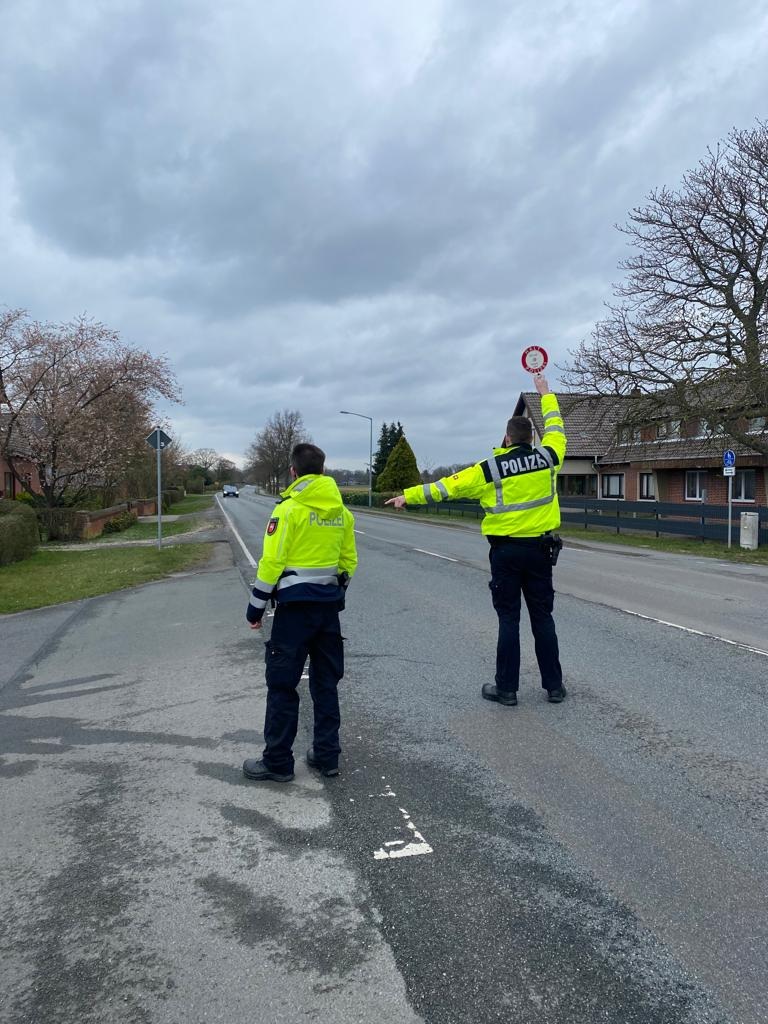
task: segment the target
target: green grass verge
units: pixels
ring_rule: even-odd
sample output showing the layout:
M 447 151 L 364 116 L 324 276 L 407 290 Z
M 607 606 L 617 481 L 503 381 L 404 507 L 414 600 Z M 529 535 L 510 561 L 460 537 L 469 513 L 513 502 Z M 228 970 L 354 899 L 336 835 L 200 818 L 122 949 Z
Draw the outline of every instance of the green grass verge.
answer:
M 738 526 L 733 528 L 732 545 L 730 551 L 725 542 L 708 540 L 702 541 L 694 538 L 656 537 L 625 533 L 616 534 L 599 528 L 591 528 L 587 530 L 569 525 L 561 527 L 558 531 L 562 536 L 576 541 L 580 540 L 618 545 L 649 550 L 714 558 L 727 561 L 763 564 L 768 566 L 768 547 L 763 546 L 753 551 L 740 549 L 738 539 Z
M 127 529 L 116 533 L 105 534 L 87 541 L 84 543 L 113 544 L 118 544 L 124 541 L 139 540 L 157 540 L 157 523 L 137 523 Z M 202 522 L 202 518 L 193 519 L 171 522 L 162 521 L 162 534 L 164 538 L 190 532 L 198 528 Z M 215 528 L 216 522 L 205 524 Z
M 103 594 L 144 583 L 203 564 L 210 556 L 212 548 L 204 544 L 188 544 L 159 550 L 155 548 L 125 548 L 110 550 L 78 551 L 39 551 L 28 559 L 0 568 L 0 614 L 22 611 Z
M 188 495 L 179 502 L 171 505 L 167 514 L 178 515 L 199 512 L 211 508 L 214 504 L 215 499 L 213 495 Z

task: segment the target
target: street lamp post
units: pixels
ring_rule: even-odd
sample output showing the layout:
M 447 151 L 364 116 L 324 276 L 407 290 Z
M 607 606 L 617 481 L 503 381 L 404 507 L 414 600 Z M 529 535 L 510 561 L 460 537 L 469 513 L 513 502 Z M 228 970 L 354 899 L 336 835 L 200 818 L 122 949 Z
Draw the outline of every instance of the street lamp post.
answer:
M 373 421 L 372 417 L 349 411 L 341 410 L 340 414 L 356 416 L 368 420 L 370 429 L 369 442 L 368 484 L 368 506 L 372 508 L 372 443 Z

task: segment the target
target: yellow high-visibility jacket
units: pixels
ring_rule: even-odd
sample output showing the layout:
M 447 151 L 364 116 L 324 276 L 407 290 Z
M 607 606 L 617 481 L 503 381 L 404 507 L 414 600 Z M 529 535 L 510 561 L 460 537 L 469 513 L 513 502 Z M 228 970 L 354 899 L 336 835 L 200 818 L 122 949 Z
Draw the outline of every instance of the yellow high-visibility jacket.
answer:
M 299 601 L 326 602 L 340 601 L 345 593 L 339 577 L 342 573 L 351 578 L 357 566 L 353 516 L 344 505 L 336 483 L 331 477 L 310 474 L 297 479 L 282 493 L 266 528 L 261 558 L 246 615 L 251 624 L 260 621 L 267 603 L 273 595 L 279 603 Z
M 556 487 L 556 477 L 562 465 L 566 449 L 566 435 L 556 396 L 550 393 L 542 397 L 544 432 L 541 443 L 534 447 L 524 444 L 495 449 L 490 457 L 451 476 L 432 483 L 408 488 L 403 492 L 407 505 L 418 505 L 458 498 L 477 498 L 485 512 L 481 532 L 489 536 L 537 537 L 560 526 L 560 513 Z

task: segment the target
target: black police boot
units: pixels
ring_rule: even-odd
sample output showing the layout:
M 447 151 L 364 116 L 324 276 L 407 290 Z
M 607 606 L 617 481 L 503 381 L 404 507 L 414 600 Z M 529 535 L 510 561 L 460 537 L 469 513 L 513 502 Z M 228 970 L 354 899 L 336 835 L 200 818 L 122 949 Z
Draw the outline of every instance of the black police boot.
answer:
M 334 777 L 339 775 L 339 769 L 335 766 L 323 766 L 316 757 L 314 751 L 314 747 L 310 746 L 307 751 L 306 755 L 306 759 L 309 766 L 318 770 L 325 777 Z
M 264 764 L 263 760 L 248 759 L 243 762 L 242 770 L 245 777 L 251 780 L 258 781 L 262 781 L 269 780 L 279 782 L 288 782 L 294 779 L 294 773 L 281 773 L 273 771 Z
M 561 687 L 546 691 L 548 692 L 547 700 L 552 703 L 559 703 L 563 701 L 567 694 L 567 689 L 562 685 Z
M 499 690 L 497 686 L 493 684 L 488 683 L 483 684 L 481 693 L 483 698 L 487 700 L 500 703 L 506 706 L 515 706 L 518 702 L 516 692 Z

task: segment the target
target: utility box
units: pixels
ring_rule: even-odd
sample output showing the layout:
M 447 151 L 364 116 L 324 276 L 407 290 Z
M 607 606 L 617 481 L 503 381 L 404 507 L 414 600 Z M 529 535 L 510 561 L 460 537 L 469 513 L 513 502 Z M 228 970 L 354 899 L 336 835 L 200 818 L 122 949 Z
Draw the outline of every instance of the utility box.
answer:
M 754 550 L 758 548 L 759 539 L 759 517 L 758 513 L 750 512 L 742 512 L 740 516 L 740 548 Z

